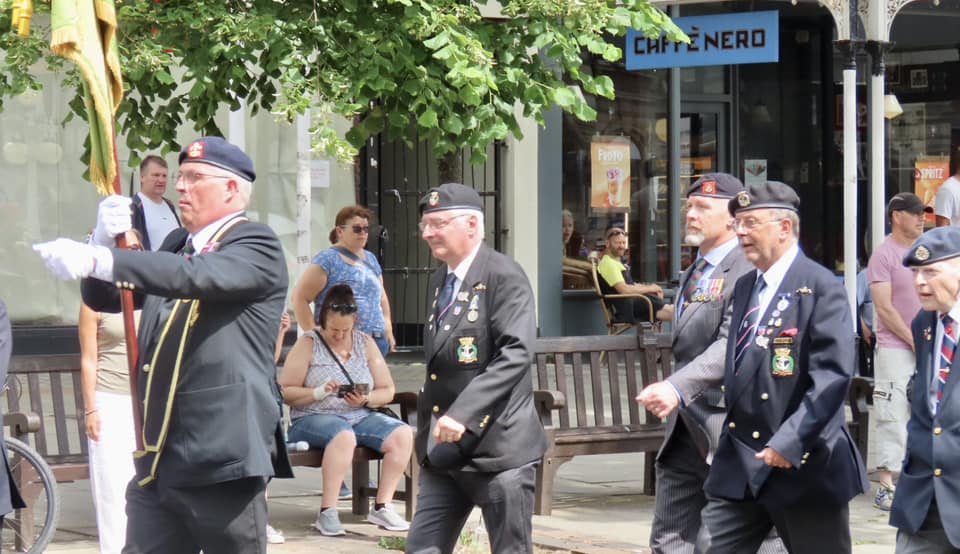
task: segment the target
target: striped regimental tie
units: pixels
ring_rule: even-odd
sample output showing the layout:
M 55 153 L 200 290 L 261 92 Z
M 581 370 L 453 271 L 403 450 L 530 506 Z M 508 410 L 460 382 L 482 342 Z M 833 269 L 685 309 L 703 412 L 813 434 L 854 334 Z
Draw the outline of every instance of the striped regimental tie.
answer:
M 947 314 L 942 316 L 942 322 L 944 330 L 939 358 L 939 369 L 937 379 L 937 411 L 939 411 L 940 404 L 950 372 L 957 346 L 957 322 Z
M 760 305 L 759 298 L 766 286 L 765 280 L 760 275 L 753 286 L 751 302 L 743 317 L 739 329 L 737 342 L 735 348 L 735 365 L 739 365 L 741 359 L 746 350 L 756 333 L 760 317 Z

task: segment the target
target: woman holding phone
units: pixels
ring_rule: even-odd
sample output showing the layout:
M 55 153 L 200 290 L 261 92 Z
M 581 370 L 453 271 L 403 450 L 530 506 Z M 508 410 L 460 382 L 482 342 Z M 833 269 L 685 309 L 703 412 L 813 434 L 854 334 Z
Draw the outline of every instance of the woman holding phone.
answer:
M 410 525 L 393 510 L 390 502 L 409 461 L 413 445 L 413 430 L 403 422 L 370 409 L 386 405 L 393 400 L 395 386 L 382 354 L 372 338 L 356 329 L 358 305 L 350 286 L 339 284 L 329 288 L 320 308 L 318 328 L 301 336 L 288 354 L 279 382 L 283 390 L 284 402 L 291 406 L 291 425 L 288 432 L 288 441 L 307 441 L 311 447 L 324 449 L 322 464 L 323 492 L 315 528 L 326 536 L 345 535 L 336 506 L 340 484 L 348 471 L 357 444 L 383 453 L 382 473 L 373 510 L 369 512 L 368 521 L 391 531 L 405 531 Z

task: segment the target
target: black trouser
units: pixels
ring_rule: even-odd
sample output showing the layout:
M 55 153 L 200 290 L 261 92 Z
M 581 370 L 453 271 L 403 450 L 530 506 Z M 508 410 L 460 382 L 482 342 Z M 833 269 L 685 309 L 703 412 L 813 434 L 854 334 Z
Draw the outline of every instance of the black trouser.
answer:
M 656 323 L 656 314 L 664 305 L 664 300 L 655 295 L 643 295 L 645 298 L 632 298 L 615 300 L 612 303 L 614 310 L 614 321 L 620 323 Z
M 475 505 L 481 508 L 493 554 L 520 553 L 525 554 L 532 553 L 532 522 L 536 465 L 532 463 L 518 468 L 492 473 L 452 470 L 436 470 L 426 467 L 421 470 L 416 512 L 407 537 L 406 550 L 407 554 L 445 554 L 452 553 L 465 523 Z
M 124 554 L 164 554 L 173 553 L 194 554 L 202 551 L 206 554 L 262 554 L 266 552 L 265 530 L 267 523 L 266 499 L 264 495 L 266 480 L 262 477 L 252 477 L 197 487 L 167 487 L 154 483 L 146 487 L 139 486 L 134 478 L 128 486 L 126 495 L 128 523 Z

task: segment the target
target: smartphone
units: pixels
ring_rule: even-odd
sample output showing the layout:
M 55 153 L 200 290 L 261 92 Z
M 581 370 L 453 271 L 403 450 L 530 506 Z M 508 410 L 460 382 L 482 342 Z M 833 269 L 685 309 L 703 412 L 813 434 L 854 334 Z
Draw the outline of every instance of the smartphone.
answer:
M 369 384 L 365 383 L 357 383 L 353 384 L 344 384 L 340 385 L 337 394 L 337 398 L 343 398 L 348 394 L 352 392 L 356 391 L 362 395 L 368 394 L 369 390 Z

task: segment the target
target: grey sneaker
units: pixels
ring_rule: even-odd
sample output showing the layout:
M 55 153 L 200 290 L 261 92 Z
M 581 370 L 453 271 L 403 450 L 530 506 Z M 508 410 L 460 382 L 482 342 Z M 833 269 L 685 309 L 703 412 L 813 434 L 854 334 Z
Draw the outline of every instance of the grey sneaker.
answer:
M 269 524 L 267 524 L 266 529 L 266 539 L 269 544 L 282 544 L 285 542 L 285 538 L 283 534 L 278 530 L 274 528 Z
M 874 505 L 875 507 L 884 511 L 890 511 L 895 493 L 895 488 L 890 488 L 882 484 L 879 486 L 874 499 Z
M 319 512 L 314 527 L 317 530 L 324 536 L 340 536 L 345 535 L 345 531 L 342 526 L 339 518 L 339 514 L 337 508 L 333 508 Z
M 396 513 L 391 505 L 385 505 L 384 508 L 371 510 L 368 515 L 367 521 L 378 526 L 390 531 L 408 531 L 410 524 Z
M 348 500 L 352 499 L 352 492 L 350 488 L 343 481 L 337 498 L 340 500 Z

